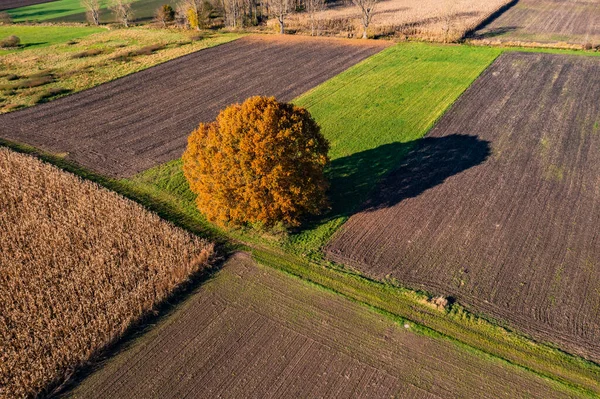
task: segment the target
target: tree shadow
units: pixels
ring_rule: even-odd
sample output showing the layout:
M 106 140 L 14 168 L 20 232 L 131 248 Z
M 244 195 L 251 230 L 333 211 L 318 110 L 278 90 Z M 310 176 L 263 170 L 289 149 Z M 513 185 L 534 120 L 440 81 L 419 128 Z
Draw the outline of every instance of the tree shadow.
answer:
M 16 12 L 10 15 L 13 20 L 19 19 L 23 19 L 27 20 L 30 19 L 34 19 L 48 15 L 72 11 L 69 9 L 49 9 L 47 10 L 36 10 Z
M 405 143 L 399 142 L 388 144 L 333 160 L 326 171 L 330 184 L 329 196 L 331 207 L 329 213 L 306 220 L 301 229 L 312 229 L 323 223 L 342 217 L 349 217 L 360 210 L 372 210 L 394 205 L 406 198 L 418 195 L 424 191 L 444 182 L 449 177 L 485 161 L 491 152 L 490 143 L 475 136 L 455 134 L 443 137 L 428 137 Z M 371 194 L 372 198 L 367 201 Z
M 416 197 L 428 190 L 445 182 L 446 179 L 485 162 L 491 153 L 490 142 L 480 139 L 476 136 L 454 134 L 449 136 L 439 137 L 428 137 L 421 139 L 403 159 L 396 169 L 385 178 L 379 185 L 374 196 L 364 203 L 362 211 L 370 211 L 391 207 L 406 199 Z
M 476 39 L 485 39 L 497 37 L 509 33 L 516 31 L 519 28 L 515 26 L 509 26 L 505 27 L 501 27 L 487 30 L 480 33 L 474 32 L 469 38 Z

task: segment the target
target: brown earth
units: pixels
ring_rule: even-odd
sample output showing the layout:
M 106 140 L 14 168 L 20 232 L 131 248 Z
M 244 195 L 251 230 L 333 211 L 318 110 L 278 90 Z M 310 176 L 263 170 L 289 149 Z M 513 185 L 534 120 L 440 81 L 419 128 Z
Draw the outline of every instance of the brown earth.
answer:
M 66 153 L 68 158 L 87 168 L 112 176 L 128 176 L 181 156 L 188 136 L 198 123 L 212 121 L 221 109 L 234 102 L 240 102 L 253 95 L 275 96 L 280 100 L 288 101 L 389 45 L 378 41 L 361 42 L 357 40 L 321 39 L 262 36 L 251 36 L 185 56 L 91 89 L 44 104 L 0 116 L 0 137 L 14 141 L 29 144 L 53 153 Z
M 505 321 L 538 339 L 550 341 L 569 351 L 600 361 L 600 158 L 600 58 L 543 54 L 505 53 L 469 88 L 426 137 L 406 157 L 399 168 L 385 179 L 362 211 L 350 218 L 325 249 L 330 259 L 353 266 L 370 276 L 380 279 L 391 278 L 411 287 L 453 297 L 475 310 Z
M 88 362 L 154 309 L 192 276 L 208 268 L 214 252 L 213 245 L 164 221 L 138 204 L 104 188 L 31 157 L 0 147 L 0 398 L 43 397 L 69 378 L 72 372 Z
M 575 44 L 593 46 L 600 46 L 600 2 L 596 0 L 519 0 L 515 5 L 475 32 L 472 38 L 490 42 L 499 42 L 503 43 L 512 42 L 516 44 L 523 42 Z
M 22 7 L 32 5 L 50 2 L 56 0 L 0 0 L 0 10 L 4 10 Z
M 203 285 L 195 295 L 164 323 L 107 363 L 104 367 L 84 381 L 70 396 L 94 398 L 265 397 L 390 397 L 414 398 L 469 397 L 475 393 L 481 398 L 556 397 L 578 396 L 573 392 L 566 393 L 562 386 L 510 365 L 462 348 L 444 338 L 436 339 L 413 332 L 411 326 L 403 326 L 358 304 L 270 268 L 257 265 L 245 254 L 238 254 L 231 258 L 214 279 Z

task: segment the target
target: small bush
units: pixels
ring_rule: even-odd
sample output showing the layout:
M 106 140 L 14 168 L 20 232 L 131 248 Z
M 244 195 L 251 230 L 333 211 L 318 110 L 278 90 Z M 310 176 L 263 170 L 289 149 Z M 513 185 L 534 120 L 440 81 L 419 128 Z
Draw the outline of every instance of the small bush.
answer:
M 55 97 L 71 92 L 71 90 L 60 87 L 56 88 L 51 88 L 39 94 L 35 99 L 35 103 L 37 104 L 46 102 Z
M 32 88 L 42 86 L 54 82 L 54 78 L 53 75 L 49 75 L 37 76 L 33 75 L 29 79 L 20 81 L 12 84 L 0 85 L 0 90 L 16 90 L 21 89 Z
M 85 51 L 73 54 L 71 57 L 73 59 L 77 59 L 95 56 L 102 54 L 104 51 L 101 49 L 90 49 Z
M 20 44 L 20 38 L 14 35 L 12 35 L 0 41 L 0 48 L 15 48 L 19 46 Z
M 318 214 L 327 206 L 326 192 L 328 185 L 324 176 L 324 169 L 329 160 L 328 156 L 329 144 L 307 110 L 290 104 L 277 102 L 274 97 L 253 97 L 240 104 L 235 104 L 220 112 L 215 122 L 200 125 L 189 137 L 187 148 L 183 156 L 183 170 L 192 190 L 197 196 L 196 202 L 199 209 L 210 220 L 219 224 L 248 225 L 258 224 L 266 227 L 283 226 L 298 226 L 305 215 Z
M 133 58 L 137 56 L 146 55 L 150 55 L 157 51 L 165 48 L 166 46 L 163 44 L 156 44 L 147 46 L 118 55 L 114 57 L 113 56 L 113 60 L 121 62 L 129 62 Z
M 7 12 L 0 12 L 0 24 L 11 24 L 12 22 L 12 20 L 10 16 Z
M 10 74 L 5 76 L 5 79 L 9 81 L 12 81 L 20 79 L 20 76 L 15 74 Z
M 167 23 L 174 21 L 175 17 L 175 11 L 172 7 L 172 6 L 168 4 L 164 4 L 157 9 L 155 13 L 155 20 L 163 25 L 163 27 L 167 27 Z

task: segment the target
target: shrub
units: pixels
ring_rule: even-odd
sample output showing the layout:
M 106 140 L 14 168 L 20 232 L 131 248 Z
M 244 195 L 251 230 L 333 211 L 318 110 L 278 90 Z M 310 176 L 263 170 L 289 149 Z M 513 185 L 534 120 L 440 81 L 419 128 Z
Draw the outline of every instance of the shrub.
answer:
M 71 90 L 60 87 L 56 87 L 58 88 L 51 88 L 42 92 L 36 96 L 34 102 L 37 104 L 46 102 L 53 98 L 64 94 L 68 94 Z
M 0 90 L 14 90 L 32 88 L 42 86 L 54 82 L 54 75 L 42 75 L 38 74 L 36 75 L 32 75 L 29 79 L 16 82 L 12 84 L 0 85 Z
M 20 38 L 14 35 L 12 35 L 0 41 L 0 47 L 3 48 L 14 48 L 19 46 L 20 44 Z
M 11 24 L 12 22 L 11 16 L 6 12 L 0 12 L 0 24 Z
M 166 27 L 168 22 L 170 22 L 174 21 L 175 15 L 175 10 L 169 4 L 165 4 L 161 6 L 160 6 L 155 13 L 155 20 L 163 25 L 163 27 Z
M 77 59 L 95 56 L 103 53 L 103 49 L 89 49 L 84 51 L 76 53 L 71 56 L 72 59 Z
M 183 156 L 183 170 L 192 190 L 197 196 L 196 202 L 199 210 L 210 220 L 222 225 L 228 223 L 236 225 L 261 224 L 267 228 L 280 224 L 286 227 L 299 225 L 302 217 L 311 214 L 318 214 L 327 206 L 326 191 L 328 185 L 324 176 L 324 169 L 329 161 L 328 156 L 329 144 L 320 132 L 320 128 L 305 109 L 290 104 L 277 102 L 274 97 L 253 97 L 240 104 L 235 104 L 220 112 L 215 122 L 200 125 L 188 138 L 188 146 Z

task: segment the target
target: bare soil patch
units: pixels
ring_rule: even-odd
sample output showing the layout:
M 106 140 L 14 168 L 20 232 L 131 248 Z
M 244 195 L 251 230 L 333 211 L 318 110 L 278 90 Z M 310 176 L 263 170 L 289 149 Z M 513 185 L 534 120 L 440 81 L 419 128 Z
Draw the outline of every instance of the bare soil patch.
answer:
M 480 397 L 563 397 L 568 396 L 561 386 L 538 377 L 526 371 L 464 349 L 445 339 L 436 339 L 413 332 L 407 323 L 408 328 L 353 302 L 270 268 L 257 265 L 245 254 L 235 254 L 213 280 L 204 284 L 195 295 L 164 323 L 107 363 L 104 367 L 84 381 L 71 395 L 75 397 L 98 398 L 264 397 L 393 397 L 414 398 L 465 397 L 475 393 Z
M 488 24 L 475 32 L 472 38 L 485 43 L 511 43 L 515 44 L 533 42 L 544 44 L 551 43 L 561 45 L 575 44 L 589 48 L 600 46 L 600 3 L 596 0 L 519 0 L 517 3 Z
M 280 100 L 288 101 L 386 47 L 386 43 L 371 41 L 365 43 L 355 40 L 295 38 L 285 37 L 251 36 L 185 56 L 91 89 L 38 106 L 0 116 L 0 137 L 32 145 L 54 153 L 67 153 L 67 157 L 87 168 L 112 176 L 130 176 L 138 172 L 181 156 L 189 134 L 199 123 L 213 120 L 221 109 L 232 103 L 240 102 L 253 95 L 275 96 Z
M 600 200 L 600 62 L 597 58 L 543 54 L 505 53 L 471 86 L 424 139 L 416 144 L 397 170 L 386 178 L 361 212 L 351 217 L 325 249 L 330 259 L 353 266 L 377 279 L 397 279 L 402 284 L 454 298 L 478 311 L 502 320 L 538 339 L 550 341 L 569 351 L 596 361 L 600 360 Z
M 0 10 L 4 10 L 22 7 L 38 4 L 50 2 L 56 0 L 0 0 Z
M 132 201 L 29 156 L 0 148 L 0 285 L 0 398 L 35 397 L 50 392 L 67 379 L 74 370 L 91 360 L 107 345 L 118 339 L 130 327 L 162 301 L 193 274 L 207 267 L 214 248 L 211 244 L 171 225 Z

